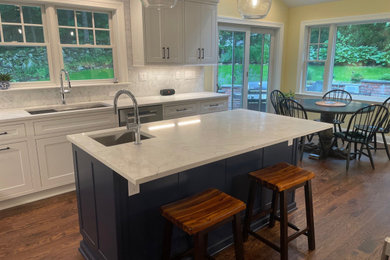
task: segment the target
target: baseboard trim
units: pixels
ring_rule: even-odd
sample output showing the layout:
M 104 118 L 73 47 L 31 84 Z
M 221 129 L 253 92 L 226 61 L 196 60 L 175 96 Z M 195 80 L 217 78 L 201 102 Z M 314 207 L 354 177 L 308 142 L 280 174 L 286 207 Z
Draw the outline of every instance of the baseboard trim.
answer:
M 0 201 L 0 210 L 2 210 L 13 207 L 25 204 L 43 199 L 51 197 L 65 193 L 76 190 L 75 189 L 75 184 L 73 183 L 71 184 L 65 185 L 63 186 L 50 189 L 36 192 L 18 197 L 10 199 L 4 201 Z

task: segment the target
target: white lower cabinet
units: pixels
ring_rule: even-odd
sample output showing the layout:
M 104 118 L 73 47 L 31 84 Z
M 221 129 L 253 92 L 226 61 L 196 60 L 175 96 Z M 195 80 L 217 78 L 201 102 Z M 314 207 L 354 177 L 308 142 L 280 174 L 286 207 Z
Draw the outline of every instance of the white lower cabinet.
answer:
M 47 188 L 59 186 L 69 184 L 74 182 L 74 173 L 72 153 L 72 148 L 71 143 L 67 141 L 66 136 L 59 136 L 55 137 L 40 139 L 36 140 L 36 144 L 38 157 L 41 180 L 43 187 Z
M 33 189 L 30 165 L 28 153 L 28 148 L 27 141 L 18 142 L 6 144 L 1 144 L 0 147 L 0 201 L 26 193 Z

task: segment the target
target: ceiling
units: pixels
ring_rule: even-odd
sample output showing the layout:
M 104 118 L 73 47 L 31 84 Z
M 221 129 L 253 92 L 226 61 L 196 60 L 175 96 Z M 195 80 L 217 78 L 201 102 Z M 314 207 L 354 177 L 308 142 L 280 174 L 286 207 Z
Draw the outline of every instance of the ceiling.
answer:
M 341 1 L 339 0 L 282 0 L 290 7 L 300 6 L 307 5 L 315 4 L 319 3 L 326 2 Z

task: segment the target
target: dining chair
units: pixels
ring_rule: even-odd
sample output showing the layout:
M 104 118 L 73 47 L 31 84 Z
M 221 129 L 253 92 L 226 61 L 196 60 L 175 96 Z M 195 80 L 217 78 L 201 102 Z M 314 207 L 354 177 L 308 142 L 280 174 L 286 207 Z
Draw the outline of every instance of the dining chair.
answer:
M 280 102 L 280 111 L 281 115 L 297 118 L 302 119 L 308 120 L 307 112 L 306 111 L 302 105 L 293 99 L 285 98 Z M 305 136 L 302 136 L 300 142 L 300 161 L 302 161 L 303 157 L 304 148 L 305 146 Z M 310 143 L 314 135 L 308 135 L 306 138 L 307 138 Z
M 390 154 L 387 142 L 386 137 L 385 135 L 390 133 L 390 115 L 387 120 L 384 122 L 382 127 L 378 129 L 377 133 L 382 135 L 383 142 L 384 146 L 383 148 L 378 148 L 377 145 L 377 137 L 378 136 L 374 135 L 374 150 L 381 150 L 385 149 L 388 157 L 390 161 Z M 385 106 L 390 112 L 390 97 L 384 101 L 382 105 Z
M 280 106 L 281 102 L 285 97 L 285 96 L 281 91 L 277 90 L 273 90 L 270 94 L 270 97 L 271 103 L 275 111 L 275 113 L 280 115 L 281 114 L 281 110 Z
M 360 109 L 353 114 L 349 121 L 346 131 L 341 131 L 334 133 L 334 135 L 347 143 L 346 149 L 347 153 L 346 169 L 348 172 L 351 154 L 355 159 L 356 159 L 358 154 L 360 159 L 362 154 L 369 157 L 372 168 L 375 169 L 375 167 L 372 156 L 371 150 L 369 143 L 373 140 L 374 136 L 383 125 L 384 122 L 388 119 L 389 113 L 388 109 L 382 105 L 370 105 Z M 351 144 L 354 144 L 354 151 L 352 155 L 351 153 Z M 362 152 L 365 147 L 368 153 Z M 357 149 L 358 144 L 360 144 L 360 150 Z
M 330 91 L 329 91 L 323 95 L 322 99 L 326 100 L 337 101 L 343 101 L 347 102 L 347 104 L 351 102 L 352 101 L 352 97 L 350 93 L 344 90 L 339 89 L 335 89 Z M 342 131 L 341 126 L 341 124 L 343 124 L 345 120 L 346 114 L 335 114 L 333 121 L 334 128 L 334 132 L 340 131 L 341 132 Z

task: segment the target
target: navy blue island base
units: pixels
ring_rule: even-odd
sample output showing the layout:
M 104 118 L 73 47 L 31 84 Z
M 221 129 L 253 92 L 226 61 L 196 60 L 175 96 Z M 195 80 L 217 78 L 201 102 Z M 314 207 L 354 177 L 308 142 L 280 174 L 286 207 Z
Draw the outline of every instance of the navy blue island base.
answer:
M 296 139 L 290 147 L 287 142 L 281 143 L 198 167 L 145 183 L 140 185 L 140 193 L 128 197 L 128 184 L 127 180 L 73 144 L 73 150 L 79 218 L 80 230 L 83 238 L 79 250 L 85 259 L 125 259 L 148 260 L 161 259 L 163 238 L 164 220 L 160 213 L 160 206 L 189 196 L 211 187 L 216 188 L 246 202 L 248 194 L 249 184 L 247 173 L 284 161 L 296 165 L 298 152 L 298 143 Z M 209 234 L 209 253 L 213 255 L 233 243 L 231 225 L 227 224 Z M 173 234 L 172 247 L 172 254 L 179 253 L 188 249 L 192 244 L 191 238 L 179 229 L 175 229 Z M 270 208 L 272 192 L 263 188 L 258 190 L 256 210 Z M 265 225 L 269 219 L 263 218 L 253 224 L 254 228 L 259 228 Z M 294 191 L 289 196 L 289 210 L 295 209 Z

